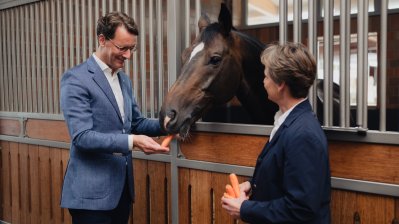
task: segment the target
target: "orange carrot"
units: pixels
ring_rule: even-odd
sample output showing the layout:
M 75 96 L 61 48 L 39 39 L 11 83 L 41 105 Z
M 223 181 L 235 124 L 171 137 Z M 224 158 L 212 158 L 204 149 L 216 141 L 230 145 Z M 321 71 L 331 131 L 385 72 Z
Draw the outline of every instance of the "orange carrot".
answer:
M 223 195 L 225 198 L 235 198 L 233 197 L 227 193 L 225 191 Z
M 226 188 L 226 193 L 233 198 L 235 198 L 235 193 L 231 185 L 229 184 L 227 184 L 225 188 Z
M 170 143 L 173 138 L 173 135 L 169 135 L 165 137 L 161 144 L 162 147 L 168 147 Z
M 239 184 L 237 176 L 233 173 L 232 172 L 229 176 L 230 178 L 231 185 L 234 191 L 236 199 L 237 198 L 238 198 L 240 194 Z

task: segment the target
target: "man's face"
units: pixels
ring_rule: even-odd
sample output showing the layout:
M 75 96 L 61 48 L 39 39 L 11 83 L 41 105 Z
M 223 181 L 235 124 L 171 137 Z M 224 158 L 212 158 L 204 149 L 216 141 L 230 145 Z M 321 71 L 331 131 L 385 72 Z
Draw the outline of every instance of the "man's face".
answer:
M 103 41 L 105 47 L 101 59 L 111 68 L 113 72 L 117 71 L 119 69 L 124 67 L 124 62 L 126 59 L 130 59 L 133 49 L 137 43 L 137 36 L 128 32 L 124 26 L 120 26 L 115 30 L 115 35 L 113 39 L 107 39 L 103 36 L 101 41 L 99 42 Z

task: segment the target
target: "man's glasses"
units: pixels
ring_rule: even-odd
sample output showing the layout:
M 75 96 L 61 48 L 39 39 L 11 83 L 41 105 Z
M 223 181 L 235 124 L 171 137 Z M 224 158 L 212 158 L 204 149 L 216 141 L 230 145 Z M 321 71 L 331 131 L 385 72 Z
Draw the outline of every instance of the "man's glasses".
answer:
M 124 53 L 128 51 L 129 49 L 131 53 L 132 53 L 137 50 L 137 45 L 135 45 L 131 47 L 121 47 L 114 43 L 111 39 L 107 38 L 105 39 L 109 40 L 120 52 Z

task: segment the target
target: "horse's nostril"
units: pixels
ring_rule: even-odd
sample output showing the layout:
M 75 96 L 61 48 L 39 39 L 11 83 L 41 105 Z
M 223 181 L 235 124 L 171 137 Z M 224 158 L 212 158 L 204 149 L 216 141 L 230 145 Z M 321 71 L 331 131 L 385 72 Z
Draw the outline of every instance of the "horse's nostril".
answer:
M 171 110 L 169 111 L 168 111 L 166 115 L 172 120 L 176 117 L 177 112 L 175 110 Z

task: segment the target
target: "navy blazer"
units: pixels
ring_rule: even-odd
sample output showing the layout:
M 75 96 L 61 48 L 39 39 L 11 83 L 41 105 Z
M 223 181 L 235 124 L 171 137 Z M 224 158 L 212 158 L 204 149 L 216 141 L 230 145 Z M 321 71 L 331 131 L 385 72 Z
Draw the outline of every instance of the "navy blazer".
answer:
M 267 143 L 258 158 L 253 176 L 250 181 L 252 188 L 252 194 L 249 200 L 244 201 L 241 207 L 240 214 L 243 221 L 250 223 L 296 223 L 319 224 L 326 224 L 330 223 L 330 186 L 331 186 L 328 149 L 326 137 L 316 117 L 312 111 L 310 103 L 306 99 L 295 107 L 277 131 L 271 141 Z
M 114 95 L 107 79 L 92 55 L 87 61 L 65 72 L 62 78 L 60 98 L 61 106 L 71 139 L 70 156 L 64 179 L 61 200 L 61 207 L 77 209 L 100 210 L 110 210 L 116 207 L 121 195 L 126 179 L 132 200 L 134 200 L 134 192 L 132 166 L 132 156 L 128 146 L 128 134 L 143 134 L 151 136 L 161 135 L 162 133 L 158 120 L 145 119 L 141 114 L 132 92 L 132 84 L 127 75 L 120 71 L 118 76 L 124 100 L 125 121 L 123 121 Z

